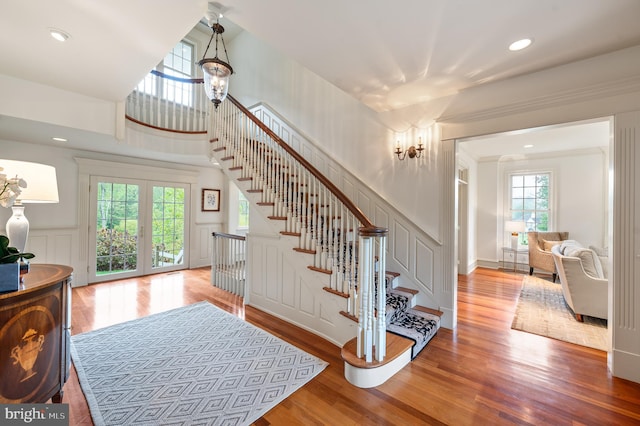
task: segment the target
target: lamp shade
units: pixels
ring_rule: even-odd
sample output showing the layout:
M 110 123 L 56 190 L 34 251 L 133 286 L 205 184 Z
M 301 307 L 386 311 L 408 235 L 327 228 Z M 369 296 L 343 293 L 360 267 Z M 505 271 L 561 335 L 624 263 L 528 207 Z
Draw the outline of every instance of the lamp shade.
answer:
M 3 173 L 10 177 L 18 177 L 23 179 L 27 182 L 27 187 L 22 189 L 20 194 L 16 199 L 23 203 L 55 203 L 59 202 L 56 171 L 53 166 L 43 164 L 21 161 L 8 160 L 0 159 L 0 167 L 4 168 Z
M 506 221 L 505 224 L 505 230 L 509 232 L 514 233 L 524 232 L 526 229 L 525 223 L 521 221 Z

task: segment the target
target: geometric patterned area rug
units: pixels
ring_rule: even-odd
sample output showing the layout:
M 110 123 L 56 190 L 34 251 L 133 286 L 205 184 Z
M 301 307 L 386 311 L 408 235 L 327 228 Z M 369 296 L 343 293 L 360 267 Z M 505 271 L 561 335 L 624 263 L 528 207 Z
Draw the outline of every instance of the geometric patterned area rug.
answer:
M 518 302 L 511 328 L 605 351 L 608 350 L 607 320 L 583 316 L 584 322 L 580 322 L 576 320 L 572 311 L 566 303 L 562 294 L 561 285 L 532 276 L 524 275 L 523 286 Z
M 322 371 L 329 364 L 205 301 L 195 304 L 77 335 L 72 336 L 71 355 L 95 425 L 247 425 L 259 418 Z

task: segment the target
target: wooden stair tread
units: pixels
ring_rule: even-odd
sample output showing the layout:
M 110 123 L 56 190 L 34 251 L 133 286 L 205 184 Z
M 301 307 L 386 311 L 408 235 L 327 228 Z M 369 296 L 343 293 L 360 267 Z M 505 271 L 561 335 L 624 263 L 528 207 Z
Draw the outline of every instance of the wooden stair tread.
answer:
M 225 156 L 227 157 L 223 157 L 222 156 L 221 161 L 226 161 L 233 160 L 234 158 L 234 156 Z
M 414 295 L 419 293 L 419 291 L 417 290 L 404 287 L 395 287 L 391 289 L 394 290 L 396 290 L 411 294 L 413 294 Z
M 318 253 L 315 251 L 317 250 L 307 249 L 297 247 L 292 249 L 294 250 L 294 251 L 307 254 L 314 254 Z
M 324 290 L 328 292 L 339 296 L 345 298 L 349 298 L 349 294 L 341 292 L 337 290 L 327 287 L 323 287 L 323 291 Z
M 392 271 L 385 271 L 385 274 L 391 276 L 395 277 L 393 278 L 400 276 L 400 273 Z
M 249 181 L 253 180 L 253 177 L 242 177 L 238 178 L 238 181 Z
M 243 166 L 232 166 L 234 167 L 230 167 L 229 170 L 232 171 L 242 170 L 243 168 Z
M 441 311 L 434 309 L 418 305 L 417 305 L 412 308 L 412 309 L 420 311 L 434 315 L 441 317 L 445 314 Z
M 300 237 L 301 235 L 301 233 L 297 232 L 285 231 L 281 231 L 280 234 L 282 235 L 291 236 Z M 295 248 L 294 249 L 295 251 Z
M 313 266 L 308 266 L 308 269 L 330 275 L 332 274 L 332 271 L 330 270 L 317 267 Z
M 276 204 L 273 202 L 257 202 L 256 204 L 259 206 L 273 206 Z
M 353 321 L 357 323 L 359 322 L 358 318 L 356 316 L 345 311 L 339 311 L 339 315 L 340 314 Z
M 358 368 L 375 368 L 390 363 L 407 351 L 414 345 L 414 341 L 386 331 L 386 354 L 384 360 L 380 362 L 375 360 L 375 352 L 374 355 L 374 359 L 372 362 L 368 363 L 363 359 L 357 357 L 357 337 L 350 340 L 342 347 L 341 352 L 342 359 L 349 364 Z
M 285 216 L 268 216 L 268 219 L 275 220 L 287 220 L 287 217 Z

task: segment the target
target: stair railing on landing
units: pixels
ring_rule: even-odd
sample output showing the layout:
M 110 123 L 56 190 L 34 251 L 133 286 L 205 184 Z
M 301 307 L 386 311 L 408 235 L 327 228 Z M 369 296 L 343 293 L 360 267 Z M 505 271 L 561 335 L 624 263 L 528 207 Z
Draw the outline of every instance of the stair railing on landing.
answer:
M 299 238 L 297 251 L 313 255 L 313 264 L 308 268 L 328 275 L 329 284 L 325 289 L 346 299 L 346 315 L 358 320 L 357 356 L 369 362 L 384 359 L 386 347 L 386 330 L 385 307 L 386 298 L 385 277 L 387 228 L 376 227 L 356 205 L 325 176 L 230 95 L 216 110 L 211 109 L 209 133 L 213 155 L 220 155 L 219 161 L 232 162 L 227 170 L 240 172 L 239 181 L 251 181 L 251 188 L 247 192 L 261 194 L 257 205 L 271 206 L 274 212 L 268 218 L 284 222 L 282 234 Z
M 203 79 L 197 79 L 181 78 L 165 74 L 153 69 L 136 87 L 127 98 L 125 108 L 125 115 L 127 119 L 144 126 L 156 129 L 187 134 L 207 134 L 207 116 L 210 103 L 202 87 Z
M 214 286 L 239 296 L 244 297 L 245 291 L 246 267 L 246 239 L 244 236 L 215 232 L 211 234 L 213 238 L 212 249 L 212 263 L 211 282 Z

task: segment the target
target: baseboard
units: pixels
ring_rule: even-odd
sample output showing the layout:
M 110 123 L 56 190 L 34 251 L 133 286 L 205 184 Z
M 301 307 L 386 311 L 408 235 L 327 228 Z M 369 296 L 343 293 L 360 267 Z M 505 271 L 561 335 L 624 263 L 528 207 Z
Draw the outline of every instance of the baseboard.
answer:
M 494 260 L 488 260 L 478 259 L 476 262 L 476 267 L 479 267 L 491 269 L 500 269 L 501 262 Z
M 612 374 L 616 377 L 626 379 L 640 384 L 640 355 L 619 350 L 614 349 L 612 352 L 612 360 L 611 364 L 612 370 Z

